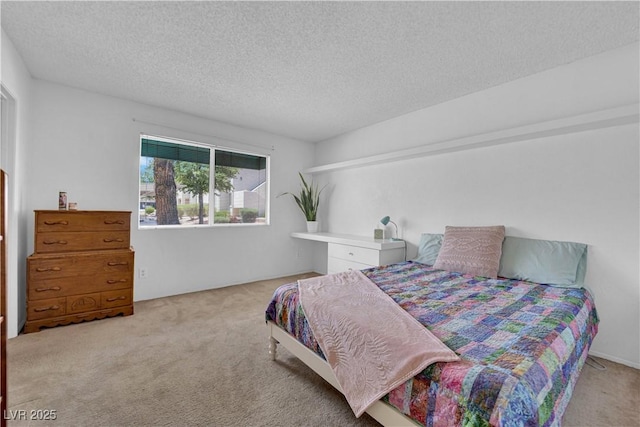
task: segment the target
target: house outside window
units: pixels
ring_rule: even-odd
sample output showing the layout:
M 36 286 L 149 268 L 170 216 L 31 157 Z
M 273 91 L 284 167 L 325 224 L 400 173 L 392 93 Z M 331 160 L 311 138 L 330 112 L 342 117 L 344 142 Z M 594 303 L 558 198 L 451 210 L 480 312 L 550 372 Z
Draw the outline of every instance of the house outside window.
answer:
M 139 228 L 151 228 L 192 226 L 201 227 L 221 225 L 269 224 L 269 156 L 250 153 L 202 144 L 152 136 L 142 135 L 141 142 L 139 180 Z

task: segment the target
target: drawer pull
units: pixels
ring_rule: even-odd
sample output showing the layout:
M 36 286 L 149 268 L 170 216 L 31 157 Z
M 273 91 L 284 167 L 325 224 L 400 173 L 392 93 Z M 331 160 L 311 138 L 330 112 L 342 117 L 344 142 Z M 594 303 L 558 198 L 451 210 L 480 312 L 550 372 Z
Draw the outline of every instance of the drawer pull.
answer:
M 107 302 L 111 302 L 119 300 L 124 300 L 127 298 L 124 296 L 120 296 L 118 297 L 107 298 L 106 300 Z
M 115 239 L 112 239 L 107 238 L 103 239 L 103 242 L 108 243 L 119 242 L 123 242 L 124 240 L 119 238 Z
M 54 271 L 61 271 L 61 268 L 59 267 L 55 267 L 47 268 L 43 267 L 39 267 L 35 269 L 37 270 L 35 271 L 39 272 Z
M 54 291 L 60 291 L 61 289 L 60 287 L 56 286 L 52 287 L 46 288 L 36 288 L 35 291 L 37 292 Z
M 56 244 L 65 245 L 67 244 L 67 241 L 63 240 L 47 240 L 43 241 L 43 244 L 48 245 L 52 245 Z
M 348 255 L 353 256 L 354 256 L 354 253 L 353 252 L 349 252 Z
M 62 220 L 58 220 L 60 221 L 44 221 L 44 224 L 47 225 L 68 225 L 68 221 Z
M 105 220 L 104 223 L 106 225 L 120 225 L 124 224 L 124 221 L 122 220 Z
M 60 307 L 57 305 L 53 305 L 53 306 L 42 308 L 35 308 L 34 311 L 37 312 L 42 312 L 52 310 L 58 310 Z
M 108 262 L 107 265 L 110 266 L 129 265 L 128 264 L 128 262 L 124 261 L 126 262 Z
M 109 279 L 111 280 L 107 280 L 108 285 L 109 284 L 122 283 L 126 283 L 127 281 L 127 279 L 121 279 L 117 280 Z

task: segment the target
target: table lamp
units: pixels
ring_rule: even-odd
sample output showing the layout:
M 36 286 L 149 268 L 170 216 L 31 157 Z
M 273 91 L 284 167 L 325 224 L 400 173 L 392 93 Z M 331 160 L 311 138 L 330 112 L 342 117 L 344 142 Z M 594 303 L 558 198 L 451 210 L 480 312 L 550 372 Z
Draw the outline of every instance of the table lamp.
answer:
M 394 225 L 396 232 L 396 240 L 398 237 L 398 229 L 397 224 L 396 224 L 392 221 L 391 221 L 389 216 L 384 216 L 380 221 L 383 225 L 387 226 L 390 223 Z M 393 238 L 392 239 L 393 241 Z

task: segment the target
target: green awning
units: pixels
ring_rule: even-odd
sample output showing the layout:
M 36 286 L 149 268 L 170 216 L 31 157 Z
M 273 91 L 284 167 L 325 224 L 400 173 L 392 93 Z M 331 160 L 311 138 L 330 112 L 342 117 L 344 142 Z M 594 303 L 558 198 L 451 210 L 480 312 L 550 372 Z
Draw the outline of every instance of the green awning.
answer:
M 186 145 L 154 140 L 142 138 L 141 156 L 199 163 L 206 164 L 210 164 L 210 149 L 205 147 Z M 247 169 L 262 170 L 266 169 L 266 157 L 234 152 L 215 149 L 215 164 L 218 166 L 226 166 Z
M 142 138 L 141 156 L 191 162 L 209 164 L 210 162 L 210 150 L 209 148 L 178 144 L 161 141 L 152 140 Z
M 265 157 L 246 154 L 226 151 L 216 150 L 215 153 L 215 164 L 218 166 L 227 166 L 245 169 L 262 170 L 266 169 L 266 159 Z

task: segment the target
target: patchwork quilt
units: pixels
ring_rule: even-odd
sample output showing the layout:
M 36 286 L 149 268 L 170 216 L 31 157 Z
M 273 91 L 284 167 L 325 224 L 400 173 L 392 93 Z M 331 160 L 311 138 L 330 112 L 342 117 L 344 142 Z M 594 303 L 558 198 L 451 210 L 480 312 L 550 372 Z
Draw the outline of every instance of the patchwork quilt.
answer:
M 421 425 L 432 426 L 550 426 L 559 425 L 597 329 L 598 318 L 592 297 L 586 289 L 561 288 L 510 279 L 489 279 L 440 270 L 419 263 L 406 262 L 364 270 L 364 274 L 459 356 L 460 362 L 436 362 L 385 396 L 384 400 Z M 291 283 L 277 289 L 266 311 L 266 318 L 273 321 L 294 336 L 308 348 L 324 357 L 307 323 L 299 303 L 297 283 Z

